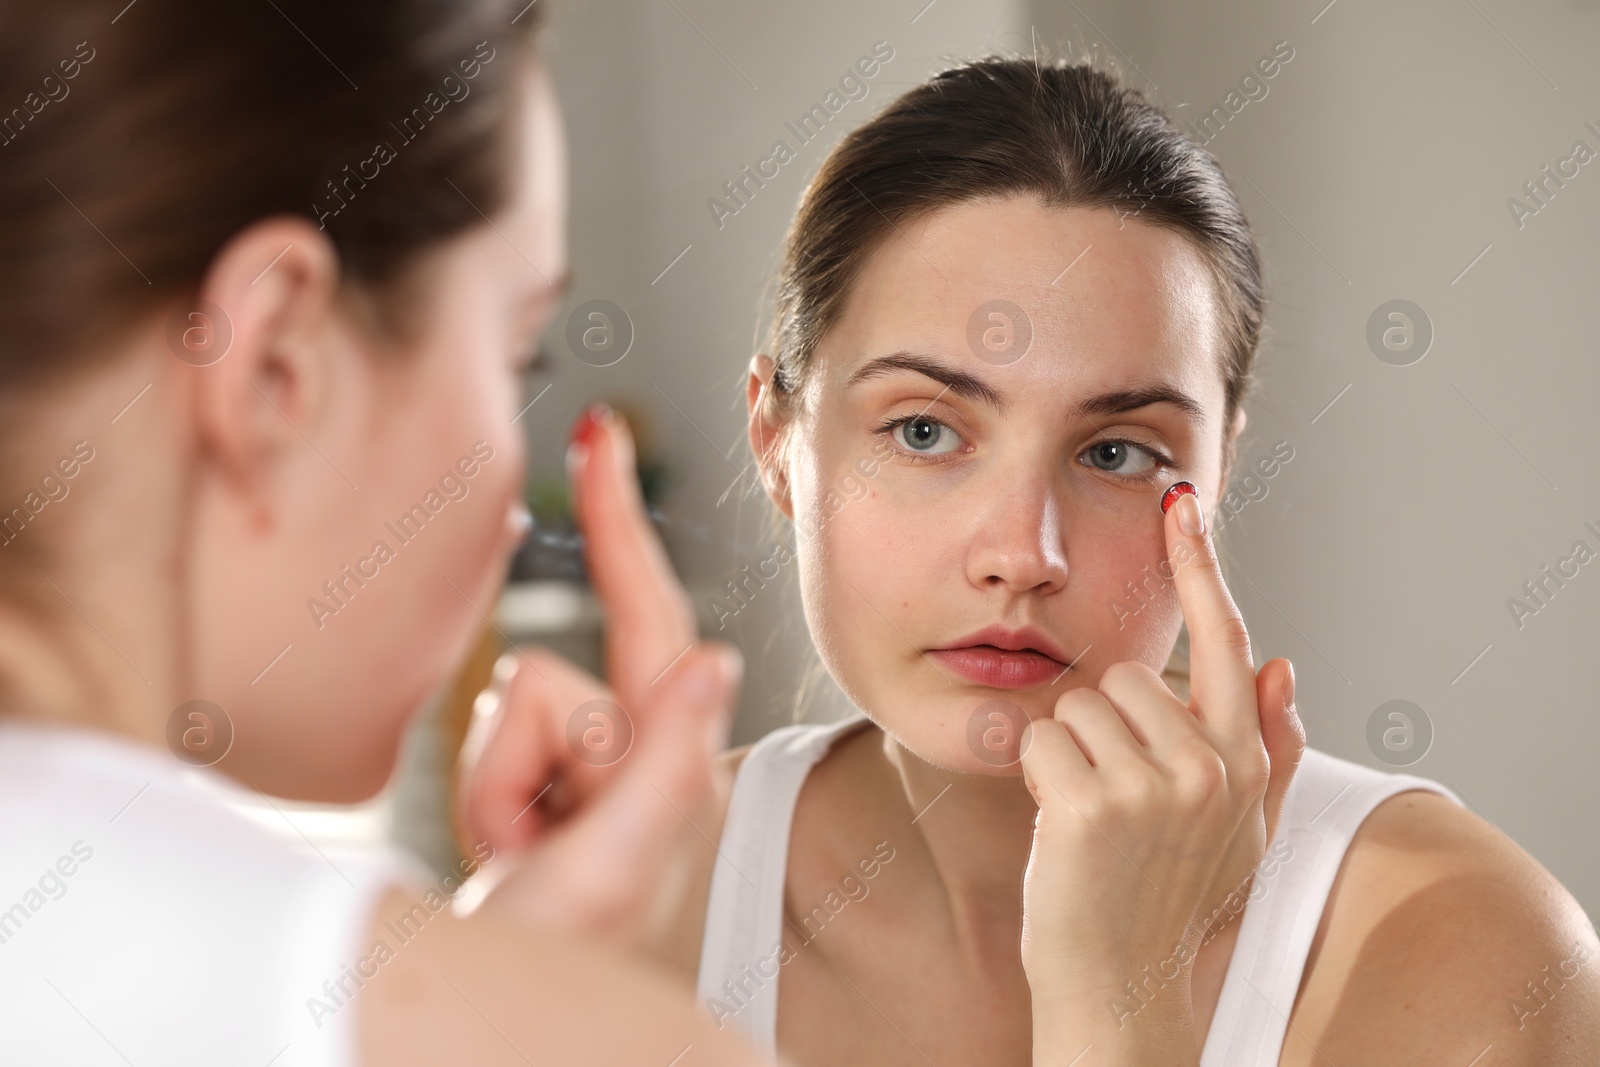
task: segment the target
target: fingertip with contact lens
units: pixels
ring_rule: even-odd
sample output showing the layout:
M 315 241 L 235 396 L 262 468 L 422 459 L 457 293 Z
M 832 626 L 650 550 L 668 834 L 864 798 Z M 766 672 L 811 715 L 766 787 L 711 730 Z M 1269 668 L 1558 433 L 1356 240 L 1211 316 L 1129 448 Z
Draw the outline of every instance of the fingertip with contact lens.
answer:
M 610 419 L 613 410 L 604 401 L 591 404 L 584 410 L 573 426 L 569 438 L 569 445 L 588 447 L 600 425 Z
M 1161 506 L 1163 515 L 1174 506 L 1178 506 L 1178 518 L 1180 529 L 1189 536 L 1201 536 L 1205 530 L 1204 516 L 1198 500 L 1197 490 L 1193 483 L 1186 481 L 1179 481 L 1166 490 L 1161 499 Z
M 574 506 L 576 511 L 580 477 L 589 452 L 601 426 L 611 420 L 613 410 L 605 402 L 596 402 L 587 406 L 572 426 L 565 458 Z
M 602 424 L 610 420 L 612 411 L 609 405 L 603 402 L 596 402 L 586 407 L 574 423 L 569 433 L 568 447 L 566 457 L 569 468 L 580 466 L 585 458 Z
M 1164 514 L 1169 510 L 1180 495 L 1187 494 L 1196 495 L 1198 490 L 1190 481 L 1178 481 L 1168 488 L 1163 494 L 1160 501 L 1161 512 Z

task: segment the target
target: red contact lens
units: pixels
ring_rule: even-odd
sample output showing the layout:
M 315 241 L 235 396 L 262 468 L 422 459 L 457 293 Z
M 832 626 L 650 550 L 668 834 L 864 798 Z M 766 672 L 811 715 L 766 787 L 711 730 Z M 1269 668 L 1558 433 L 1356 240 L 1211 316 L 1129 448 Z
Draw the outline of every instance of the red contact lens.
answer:
M 1180 495 L 1187 493 L 1197 495 L 1196 487 L 1188 481 L 1179 481 L 1166 490 L 1161 499 L 1161 509 L 1164 515 Z
M 569 438 L 569 444 L 587 446 L 591 441 L 601 422 L 610 415 L 610 406 L 602 402 L 598 402 L 586 408 L 572 427 Z

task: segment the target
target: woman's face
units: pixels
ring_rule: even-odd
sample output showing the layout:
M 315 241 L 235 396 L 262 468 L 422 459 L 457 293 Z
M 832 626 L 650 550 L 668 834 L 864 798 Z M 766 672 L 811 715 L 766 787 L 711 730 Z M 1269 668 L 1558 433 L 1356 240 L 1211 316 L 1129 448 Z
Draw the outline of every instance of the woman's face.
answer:
M 422 327 L 403 352 L 387 351 L 354 328 L 338 332 L 350 342 L 327 341 L 325 402 L 304 430 L 312 443 L 283 480 L 297 487 L 268 532 L 242 529 L 224 502 L 199 521 L 197 575 L 196 692 L 223 707 L 237 728 L 235 752 L 219 767 L 280 795 L 352 800 L 370 795 L 387 782 L 405 725 L 486 626 L 519 535 L 526 458 L 521 419 L 543 416 L 523 409 L 522 369 L 557 303 L 565 269 L 565 162 L 562 130 L 551 86 L 535 65 L 521 117 L 521 152 L 514 195 L 495 220 L 451 240 L 430 262 L 417 307 Z
M 946 768 L 993 774 L 1021 774 L 994 728 L 1052 714 L 1054 699 L 1069 688 L 1094 685 L 1110 663 L 1133 659 L 1162 670 L 1182 621 L 1165 560 L 1160 496 L 1175 480 L 1191 480 L 1208 510 L 1223 484 L 1224 334 L 1214 284 L 1200 253 L 1177 233 L 1106 209 L 1051 209 L 1030 196 L 961 204 L 937 211 L 885 240 L 865 265 L 841 317 L 819 346 L 789 424 L 752 425 L 756 443 L 782 435 L 785 446 L 777 498 L 798 528 L 800 575 L 808 624 L 825 663 L 848 696 L 913 753 Z

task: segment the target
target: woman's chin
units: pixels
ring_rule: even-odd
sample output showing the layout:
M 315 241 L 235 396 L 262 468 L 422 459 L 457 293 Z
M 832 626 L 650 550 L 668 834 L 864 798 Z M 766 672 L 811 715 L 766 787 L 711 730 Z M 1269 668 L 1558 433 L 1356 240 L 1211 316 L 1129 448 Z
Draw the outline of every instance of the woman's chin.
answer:
M 970 717 L 967 713 L 954 713 L 939 720 L 940 724 L 930 729 L 920 722 L 907 728 L 896 727 L 893 721 L 876 715 L 872 716 L 899 744 L 923 762 L 948 772 L 985 777 L 1022 777 L 1023 769 L 1020 760 L 1020 732 L 1022 724 L 1017 724 L 1015 734 L 1007 727 L 991 730 L 987 738 L 969 727 Z

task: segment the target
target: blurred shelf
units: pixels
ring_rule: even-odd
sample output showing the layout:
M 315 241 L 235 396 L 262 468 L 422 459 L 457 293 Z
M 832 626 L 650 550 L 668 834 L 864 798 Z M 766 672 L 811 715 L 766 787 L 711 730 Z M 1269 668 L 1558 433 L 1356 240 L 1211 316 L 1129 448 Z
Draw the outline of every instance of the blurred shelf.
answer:
M 558 635 L 597 635 L 602 628 L 604 615 L 599 599 L 589 585 L 565 580 L 508 582 L 496 607 L 495 624 L 509 639 L 516 640 Z M 714 604 L 720 599 L 726 599 L 726 592 L 718 587 L 700 583 L 691 583 L 688 589 L 703 634 L 709 634 L 716 619 Z
M 588 585 L 564 580 L 510 582 L 505 588 L 495 609 L 495 625 L 512 639 L 579 632 L 599 632 L 603 615 L 598 599 Z

